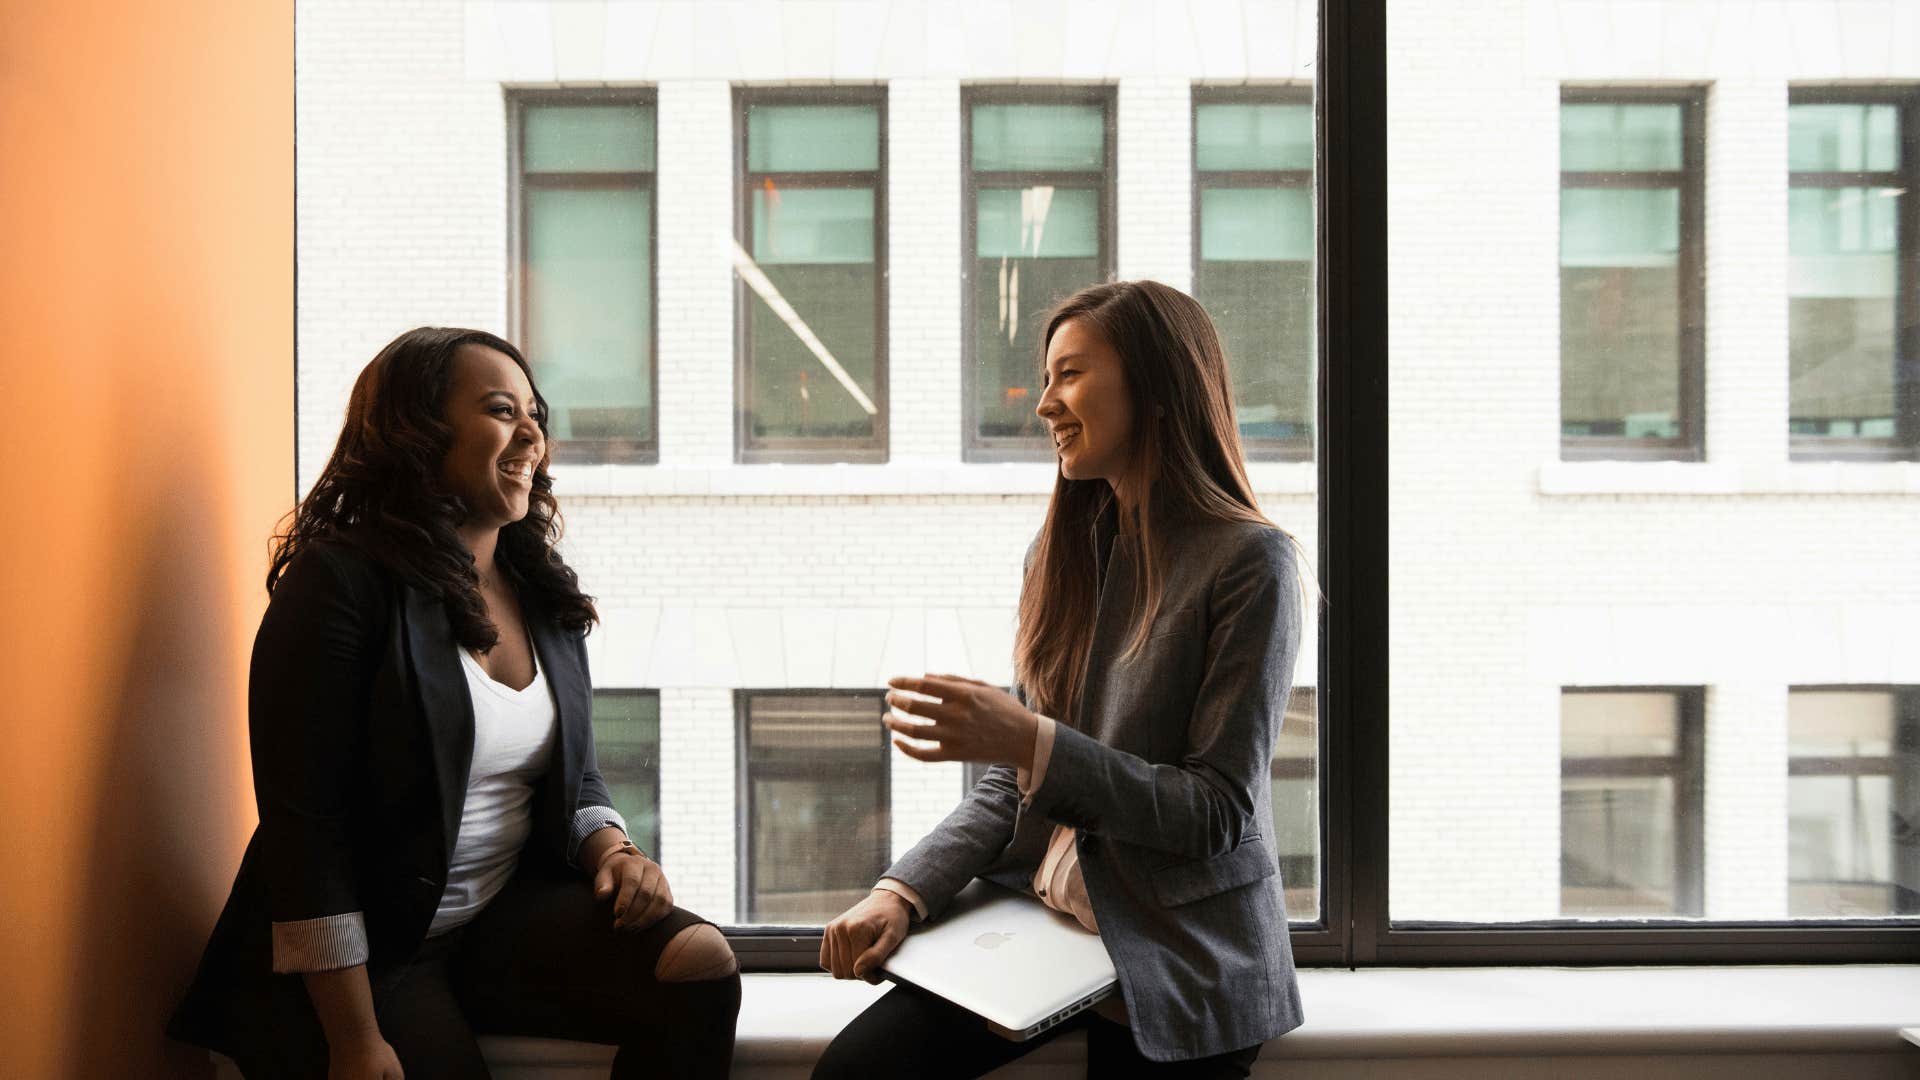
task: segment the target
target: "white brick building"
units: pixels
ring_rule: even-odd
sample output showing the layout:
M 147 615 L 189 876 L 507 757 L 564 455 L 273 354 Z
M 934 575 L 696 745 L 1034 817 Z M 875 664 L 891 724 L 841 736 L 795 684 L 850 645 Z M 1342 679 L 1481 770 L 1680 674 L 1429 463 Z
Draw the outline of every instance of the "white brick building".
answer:
M 1113 264 L 1118 274 L 1194 287 L 1193 85 L 1312 82 L 1315 6 L 1307 0 L 932 2 L 300 0 L 297 38 L 299 463 L 303 491 L 326 458 L 357 371 L 396 332 L 425 323 L 510 331 L 513 191 L 505 88 L 656 88 L 658 463 L 556 466 L 572 561 L 605 618 L 590 640 L 596 684 L 660 692 L 661 853 L 681 903 L 724 920 L 737 911 L 740 857 L 736 690 L 877 688 L 887 675 L 946 669 L 1007 681 L 1020 557 L 1042 516 L 1053 466 L 963 461 L 962 86 L 1079 83 L 1116 87 Z M 1748 920 L 1788 914 L 1788 687 L 1920 684 L 1920 558 L 1907 540 L 1920 526 L 1920 467 L 1910 462 L 1812 463 L 1789 460 L 1787 91 L 1810 82 L 1920 82 L 1920 6 L 1898 0 L 1620 3 L 1603 0 L 1395 0 L 1389 5 L 1392 552 L 1392 882 L 1396 917 L 1485 920 L 1553 918 L 1561 910 L 1561 694 L 1564 687 L 1700 687 L 1704 694 L 1704 915 Z M 827 84 L 886 87 L 888 446 L 885 465 L 735 464 L 734 86 Z M 1562 87 L 1671 85 L 1705 88 L 1703 461 L 1561 461 L 1559 160 Z M 893 757 L 889 827 L 896 853 L 922 834 L 959 796 L 961 772 Z M 1262 461 L 1251 466 L 1264 511 L 1309 543 L 1316 532 L 1313 465 Z M 1296 682 L 1313 686 L 1317 656 L 1306 648 Z

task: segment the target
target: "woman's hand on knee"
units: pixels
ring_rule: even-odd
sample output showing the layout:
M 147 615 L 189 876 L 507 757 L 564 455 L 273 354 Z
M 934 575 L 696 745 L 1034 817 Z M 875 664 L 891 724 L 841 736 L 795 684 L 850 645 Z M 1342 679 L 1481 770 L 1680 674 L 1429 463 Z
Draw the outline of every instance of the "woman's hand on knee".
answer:
M 876 889 L 829 924 L 824 930 L 819 965 L 838 979 L 860 978 L 873 984 L 880 981 L 879 967 L 906 937 L 909 921 L 907 900 L 890 890 Z
M 653 860 L 636 853 L 610 855 L 595 874 L 595 896 L 604 899 L 611 897 L 615 930 L 642 930 L 657 922 L 672 910 L 674 898 L 663 871 Z

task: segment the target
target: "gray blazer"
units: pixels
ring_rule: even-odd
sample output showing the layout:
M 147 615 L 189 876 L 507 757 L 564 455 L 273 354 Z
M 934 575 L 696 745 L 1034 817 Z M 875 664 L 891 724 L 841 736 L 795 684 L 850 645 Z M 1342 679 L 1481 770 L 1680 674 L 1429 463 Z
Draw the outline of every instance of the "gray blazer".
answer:
M 1133 660 L 1121 659 L 1133 622 L 1134 555 L 1127 539 L 1115 539 L 1111 507 L 1094 527 L 1091 549 L 1101 568 L 1096 625 L 1083 697 L 1073 718 L 1062 718 L 1043 782 L 1023 806 L 1012 767 L 993 766 L 943 822 L 885 873 L 916 889 L 934 919 L 975 875 L 1026 889 L 1057 822 L 1075 827 L 1087 893 L 1118 975 L 1137 1046 L 1152 1061 L 1186 1060 L 1245 1048 L 1291 1030 L 1303 1021 L 1271 831 L 1270 763 L 1290 690 L 1301 628 L 1301 599 L 1292 545 L 1280 530 L 1260 525 L 1207 521 L 1167 522 L 1169 560 L 1163 603 L 1145 647 Z

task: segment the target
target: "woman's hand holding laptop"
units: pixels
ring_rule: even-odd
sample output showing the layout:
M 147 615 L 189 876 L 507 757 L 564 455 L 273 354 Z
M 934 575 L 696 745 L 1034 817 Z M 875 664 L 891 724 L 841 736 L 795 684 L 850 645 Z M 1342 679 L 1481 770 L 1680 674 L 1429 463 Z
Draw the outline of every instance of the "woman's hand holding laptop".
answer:
M 885 889 L 876 889 L 829 924 L 823 934 L 819 965 L 838 979 L 860 978 L 870 983 L 879 983 L 881 965 L 906 937 L 910 916 L 908 903 L 901 895 Z

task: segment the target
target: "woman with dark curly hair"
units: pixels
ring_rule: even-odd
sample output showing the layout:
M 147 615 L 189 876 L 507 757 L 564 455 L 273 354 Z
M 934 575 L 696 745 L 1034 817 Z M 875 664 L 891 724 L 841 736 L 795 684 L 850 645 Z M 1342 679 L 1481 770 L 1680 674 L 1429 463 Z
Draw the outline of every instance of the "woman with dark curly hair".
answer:
M 740 989 L 735 959 L 717 928 L 676 905 L 660 866 L 631 843 L 595 764 L 585 637 L 598 614 L 555 547 L 562 531 L 547 466 L 546 410 L 524 358 L 508 341 L 480 331 L 421 327 L 395 338 L 358 376 L 334 454 L 273 549 L 267 610 L 256 638 L 250 671 L 249 724 L 259 822 L 187 999 L 173 1018 L 173 1035 L 230 1054 L 248 1077 L 485 1077 L 475 1032 L 547 1036 L 619 1044 L 612 1075 L 725 1076 L 730 1064 Z

